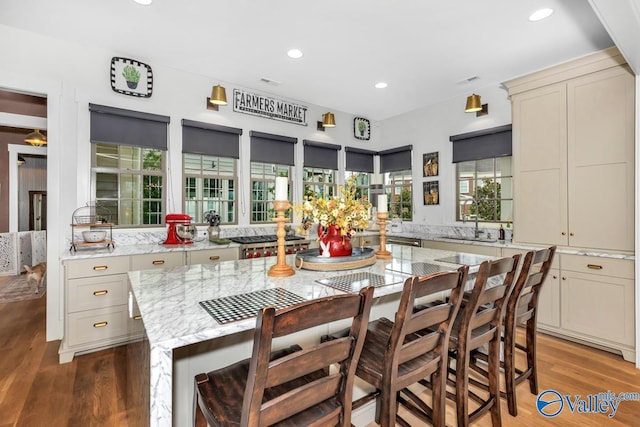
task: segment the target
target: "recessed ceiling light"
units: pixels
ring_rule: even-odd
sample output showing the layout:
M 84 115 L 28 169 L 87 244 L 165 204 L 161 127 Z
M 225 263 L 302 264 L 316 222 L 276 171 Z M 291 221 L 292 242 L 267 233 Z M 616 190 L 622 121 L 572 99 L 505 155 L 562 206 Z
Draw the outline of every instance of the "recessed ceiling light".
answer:
M 380 89 L 386 88 L 389 85 L 385 82 L 379 82 L 375 84 L 375 88 Z
M 294 48 L 295 49 L 290 49 L 287 53 L 287 54 L 290 58 L 297 59 L 301 58 L 303 55 L 302 51 Z
M 529 20 L 533 22 L 542 20 L 550 16 L 553 12 L 553 10 L 549 8 L 544 8 L 538 10 L 534 12 L 529 16 Z
M 135 0 L 133 1 L 141 5 L 149 5 L 151 4 L 153 0 Z

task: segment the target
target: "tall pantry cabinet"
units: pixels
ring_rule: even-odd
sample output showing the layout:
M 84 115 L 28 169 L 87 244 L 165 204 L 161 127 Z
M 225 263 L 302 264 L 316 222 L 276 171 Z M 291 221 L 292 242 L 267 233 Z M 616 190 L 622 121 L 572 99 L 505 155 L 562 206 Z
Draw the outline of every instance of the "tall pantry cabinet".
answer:
M 618 50 L 614 47 L 526 76 L 505 83 L 512 101 L 514 185 L 514 243 L 560 247 L 554 267 L 542 290 L 540 305 L 546 307 L 537 320 L 540 330 L 621 353 L 629 361 L 635 361 L 634 282 L 634 265 L 629 256 L 634 254 L 634 180 L 635 78 Z M 605 256 L 573 255 L 574 250 L 578 253 L 600 254 Z
M 568 246 L 579 248 L 629 252 L 634 251 L 634 76 L 617 50 L 611 48 L 592 55 L 506 83 L 512 101 L 513 121 L 513 142 L 515 202 L 514 211 L 515 241 L 522 243 Z

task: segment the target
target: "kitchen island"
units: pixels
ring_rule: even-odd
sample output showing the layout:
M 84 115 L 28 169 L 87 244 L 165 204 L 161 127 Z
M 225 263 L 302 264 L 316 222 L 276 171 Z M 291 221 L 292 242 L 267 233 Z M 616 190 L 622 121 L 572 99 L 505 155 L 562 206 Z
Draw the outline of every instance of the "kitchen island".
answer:
M 265 272 L 277 261 L 273 258 L 264 258 L 222 262 L 212 265 L 194 265 L 152 270 L 128 272 L 131 288 L 141 314 L 146 334 L 145 343 L 148 353 L 148 367 L 140 371 L 149 391 L 149 418 L 151 426 L 192 425 L 193 376 L 197 373 L 216 369 L 250 356 L 256 317 L 220 324 L 199 303 L 203 301 L 279 288 L 307 301 L 347 291 L 356 292 L 362 287 L 372 284 L 376 285 L 375 300 L 370 319 L 384 316 L 393 318 L 404 282 L 410 276 L 424 271 L 451 270 L 458 268 L 459 264 L 439 260 L 457 255 L 453 252 L 413 247 L 389 245 L 393 259 L 376 261 L 374 265 L 354 270 L 330 271 L 297 270 L 291 277 L 269 277 Z M 343 325 L 338 324 L 311 331 L 298 342 L 304 346 L 317 340 L 320 335 L 338 330 Z M 476 272 L 480 261 L 488 258 L 472 255 L 466 259 L 478 264 L 471 266 L 470 272 Z M 294 256 L 288 256 L 287 263 L 293 264 Z

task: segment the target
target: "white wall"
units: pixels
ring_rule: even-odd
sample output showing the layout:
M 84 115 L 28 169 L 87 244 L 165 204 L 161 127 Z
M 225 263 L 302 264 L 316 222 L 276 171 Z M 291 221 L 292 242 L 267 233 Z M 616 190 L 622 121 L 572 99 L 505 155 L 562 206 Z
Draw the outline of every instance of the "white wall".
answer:
M 511 123 L 511 109 L 506 90 L 495 84 L 474 91 L 481 96 L 482 104 L 488 104 L 489 115 L 477 117 L 475 113 L 464 113 L 466 97 L 455 98 L 443 103 L 427 107 L 385 120 L 380 123 L 382 130 L 381 149 L 413 144 L 413 180 L 414 224 L 455 225 L 456 194 L 455 183 L 455 166 L 452 162 L 452 144 L 449 140 L 450 136 L 499 126 Z M 439 177 L 423 177 L 422 166 L 423 153 L 439 152 Z M 422 192 L 423 182 L 439 180 L 439 205 L 424 206 Z

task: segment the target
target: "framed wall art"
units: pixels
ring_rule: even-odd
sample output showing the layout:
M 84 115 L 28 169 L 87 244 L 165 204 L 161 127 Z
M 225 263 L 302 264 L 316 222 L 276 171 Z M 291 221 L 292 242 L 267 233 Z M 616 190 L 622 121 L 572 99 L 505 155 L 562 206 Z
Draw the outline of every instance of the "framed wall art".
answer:
M 367 119 L 359 117 L 355 117 L 354 120 L 354 138 L 362 140 L 369 140 L 371 131 L 370 125 L 370 121 Z
M 119 57 L 113 57 L 111 61 L 111 71 L 110 75 L 111 81 L 111 86 L 114 91 L 126 95 L 138 97 L 151 97 L 153 86 L 153 79 L 152 70 L 150 66 L 144 63 L 131 59 Z
M 438 167 L 439 169 L 439 157 L 438 152 L 429 153 L 423 154 L 423 177 L 438 176 L 439 172 Z
M 423 191 L 424 205 L 439 205 L 439 181 L 427 181 L 423 183 Z

